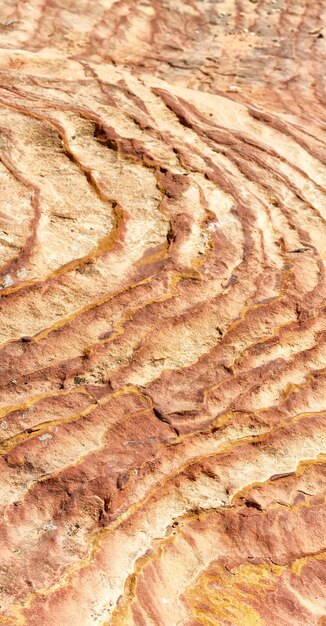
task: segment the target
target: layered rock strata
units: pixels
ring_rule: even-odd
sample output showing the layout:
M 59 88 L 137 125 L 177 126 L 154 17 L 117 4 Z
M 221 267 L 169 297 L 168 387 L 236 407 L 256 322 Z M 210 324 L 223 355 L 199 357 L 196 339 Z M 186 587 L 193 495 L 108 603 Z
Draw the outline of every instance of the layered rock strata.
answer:
M 1 506 L 0 623 L 12 626 L 326 626 L 325 468 L 326 316 L 325 300 L 326 216 L 325 31 L 323 0 L 175 0 L 65 0 L 3 0 L 0 9 L 0 285 L 0 480 Z

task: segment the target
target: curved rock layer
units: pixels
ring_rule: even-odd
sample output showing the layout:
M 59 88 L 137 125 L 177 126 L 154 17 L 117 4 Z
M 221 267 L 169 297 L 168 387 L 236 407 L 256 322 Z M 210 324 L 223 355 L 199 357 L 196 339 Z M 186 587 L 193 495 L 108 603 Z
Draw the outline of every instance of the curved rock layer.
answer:
M 326 217 L 325 33 L 322 0 L 29 0 L 2 0 L 0 11 L 0 235 L 1 257 L 0 279 L 1 617 L 1 624 L 35 626 L 326 626 L 325 466 L 326 318 L 325 295 Z

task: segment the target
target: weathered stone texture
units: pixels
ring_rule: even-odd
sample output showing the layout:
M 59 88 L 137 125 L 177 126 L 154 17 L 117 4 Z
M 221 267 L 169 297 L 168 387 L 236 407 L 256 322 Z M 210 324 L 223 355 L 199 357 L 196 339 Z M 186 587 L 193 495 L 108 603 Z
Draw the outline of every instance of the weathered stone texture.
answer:
M 325 277 L 326 239 L 325 4 L 323 0 L 2 0 L 0 8 L 0 466 L 1 520 L 0 623 L 15 626 L 326 626 L 326 471 L 326 336 Z

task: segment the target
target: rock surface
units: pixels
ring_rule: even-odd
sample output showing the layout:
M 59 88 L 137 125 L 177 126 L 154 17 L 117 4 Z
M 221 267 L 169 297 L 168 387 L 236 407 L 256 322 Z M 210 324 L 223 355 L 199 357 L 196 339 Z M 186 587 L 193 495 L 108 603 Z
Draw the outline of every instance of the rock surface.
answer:
M 0 362 L 1 504 L 0 623 L 15 626 L 326 626 L 325 466 L 326 324 L 325 293 L 326 217 L 325 29 L 322 0 L 2 0 L 0 10 L 0 252 Z

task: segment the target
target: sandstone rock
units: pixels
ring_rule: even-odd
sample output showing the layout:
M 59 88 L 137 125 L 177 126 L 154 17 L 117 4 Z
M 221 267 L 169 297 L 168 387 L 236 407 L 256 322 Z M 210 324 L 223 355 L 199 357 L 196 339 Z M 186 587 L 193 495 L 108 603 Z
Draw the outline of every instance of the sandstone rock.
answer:
M 325 472 L 326 322 L 325 294 L 326 206 L 325 48 L 322 0 L 234 1 L 43 0 L 4 0 L 0 9 L 0 166 L 1 188 L 0 231 L 0 386 L 1 512 L 0 623 L 16 626 L 202 626 L 322 626 L 326 624 Z

